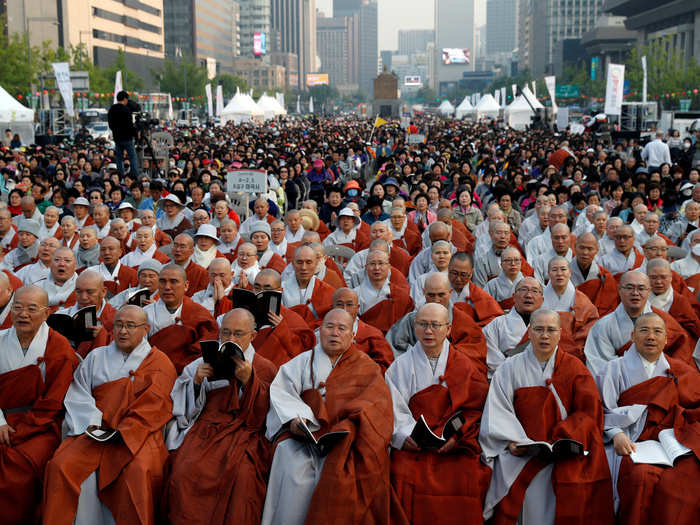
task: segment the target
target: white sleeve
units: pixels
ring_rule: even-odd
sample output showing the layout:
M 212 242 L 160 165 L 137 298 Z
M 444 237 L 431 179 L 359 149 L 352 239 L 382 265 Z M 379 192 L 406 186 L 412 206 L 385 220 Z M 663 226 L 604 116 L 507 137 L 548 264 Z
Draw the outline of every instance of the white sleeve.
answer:
M 98 426 L 102 424 L 102 412 L 97 408 L 95 400 L 92 394 L 92 383 L 94 360 L 89 354 L 84 361 L 80 363 L 75 372 L 73 380 L 65 396 L 64 403 L 66 409 L 65 424 L 68 436 L 74 436 L 83 434 L 89 425 L 94 425 Z
M 406 438 L 410 435 L 414 428 L 416 423 L 408 404 L 410 399 L 405 394 L 408 385 L 401 385 L 401 375 L 399 367 L 396 361 L 387 369 L 385 376 L 392 398 L 394 417 L 394 429 L 390 445 L 397 449 L 401 449 Z

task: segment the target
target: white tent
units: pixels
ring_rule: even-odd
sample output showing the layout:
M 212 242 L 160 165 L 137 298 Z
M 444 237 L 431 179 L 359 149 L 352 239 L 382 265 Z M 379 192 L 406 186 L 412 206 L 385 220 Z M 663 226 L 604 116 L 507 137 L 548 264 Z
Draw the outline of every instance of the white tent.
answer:
M 524 130 L 531 121 L 531 117 L 535 115 L 527 101 L 521 94 L 510 104 L 504 109 L 504 119 L 507 125 L 512 128 L 518 130 Z
M 441 104 L 438 109 L 438 112 L 443 116 L 453 116 L 455 112 L 455 107 L 451 104 L 449 100 L 444 100 Z
M 34 111 L 23 105 L 10 95 L 5 89 L 0 86 L 0 126 L 4 134 L 4 129 L 10 129 L 13 135 L 18 134 L 23 145 L 28 145 L 34 143 L 35 139 L 34 128 Z
M 237 123 L 253 120 L 262 120 L 264 116 L 263 112 L 257 105 L 250 96 L 246 94 L 242 94 L 237 90 L 236 94 L 226 106 L 223 110 L 221 116 L 221 125 L 225 124 L 230 121 Z
M 471 104 L 469 99 L 470 97 L 468 94 L 456 109 L 456 115 L 455 115 L 457 119 L 461 119 L 465 116 L 474 112 L 474 106 Z
M 499 105 L 495 99 L 491 94 L 485 94 L 479 101 L 475 107 L 477 119 L 484 118 L 497 118 L 499 114 L 500 109 Z
M 537 99 L 528 86 L 526 85 L 522 90 L 522 94 L 530 103 L 535 110 L 541 109 L 545 108 Z
M 267 95 L 263 94 L 259 99 L 257 103 L 258 106 L 263 112 L 265 120 L 269 120 L 278 116 L 287 114 L 285 109 L 281 106 L 277 99 Z

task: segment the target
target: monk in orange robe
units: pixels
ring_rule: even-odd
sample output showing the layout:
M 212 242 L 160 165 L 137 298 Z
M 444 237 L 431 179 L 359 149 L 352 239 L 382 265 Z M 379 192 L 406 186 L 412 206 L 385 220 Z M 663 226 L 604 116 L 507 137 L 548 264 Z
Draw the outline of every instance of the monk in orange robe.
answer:
M 185 269 L 187 275 L 188 287 L 185 295 L 190 298 L 197 292 L 205 289 L 209 283 L 209 278 L 207 270 L 192 260 L 192 256 L 194 253 L 194 241 L 190 235 L 186 234 L 181 234 L 176 236 L 172 244 L 172 252 L 173 262 L 179 265 Z

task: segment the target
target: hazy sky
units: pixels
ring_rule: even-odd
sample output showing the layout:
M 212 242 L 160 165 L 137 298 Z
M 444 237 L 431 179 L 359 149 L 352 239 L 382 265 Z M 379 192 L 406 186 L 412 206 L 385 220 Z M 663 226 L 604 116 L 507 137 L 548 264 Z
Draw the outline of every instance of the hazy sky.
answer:
M 398 29 L 434 29 L 434 0 L 378 0 L 379 9 L 378 32 L 378 38 L 379 50 L 394 50 L 398 48 Z M 316 7 L 322 11 L 328 16 L 332 16 L 332 8 L 333 0 L 316 0 Z

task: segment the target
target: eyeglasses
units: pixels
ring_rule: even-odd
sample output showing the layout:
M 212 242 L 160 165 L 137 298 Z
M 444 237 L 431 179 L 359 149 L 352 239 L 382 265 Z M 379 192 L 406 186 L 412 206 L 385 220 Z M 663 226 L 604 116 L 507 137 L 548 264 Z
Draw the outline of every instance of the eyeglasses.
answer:
M 31 315 L 35 315 L 48 308 L 49 307 L 41 307 L 36 305 L 32 305 L 26 306 L 19 304 L 13 304 L 11 308 L 11 312 L 18 314 L 27 311 Z
M 228 329 L 222 329 L 220 332 L 221 337 L 224 338 L 228 338 L 232 337 L 237 339 L 240 338 L 244 337 L 249 334 L 253 332 L 251 331 L 246 331 L 238 330 L 232 331 Z
M 546 334 L 551 335 L 556 333 L 560 331 L 561 329 L 562 328 L 541 327 L 537 326 L 539 327 L 533 327 L 532 329 L 536 334 L 541 335 Z
M 468 279 L 471 275 L 467 272 L 459 272 L 455 270 L 449 270 L 449 275 L 453 276 L 454 277 L 458 277 L 464 279 Z
M 350 330 L 350 329 L 351 328 L 346 325 L 329 323 L 325 323 L 322 325 L 324 329 L 328 330 L 332 330 L 336 329 L 339 333 L 344 333 Z
M 449 323 L 443 323 L 432 321 L 431 322 L 425 321 L 415 321 L 415 327 L 425 331 L 429 328 L 435 331 L 439 330 L 441 327 L 449 325 Z
M 629 292 L 638 291 L 636 292 L 642 293 L 649 290 L 649 287 L 642 285 L 637 286 L 631 285 L 620 286 L 621 289 L 626 291 Z
M 128 322 L 129 323 L 125 323 L 117 321 L 113 323 L 113 327 L 116 332 L 118 332 L 124 329 L 128 332 L 131 332 L 135 330 L 140 327 L 145 326 L 146 323 L 140 323 L 140 324 Z
M 529 288 L 519 288 L 515 290 L 516 293 L 520 293 L 527 294 L 529 293 L 537 295 L 537 294 L 541 294 L 543 292 L 539 289 Z

